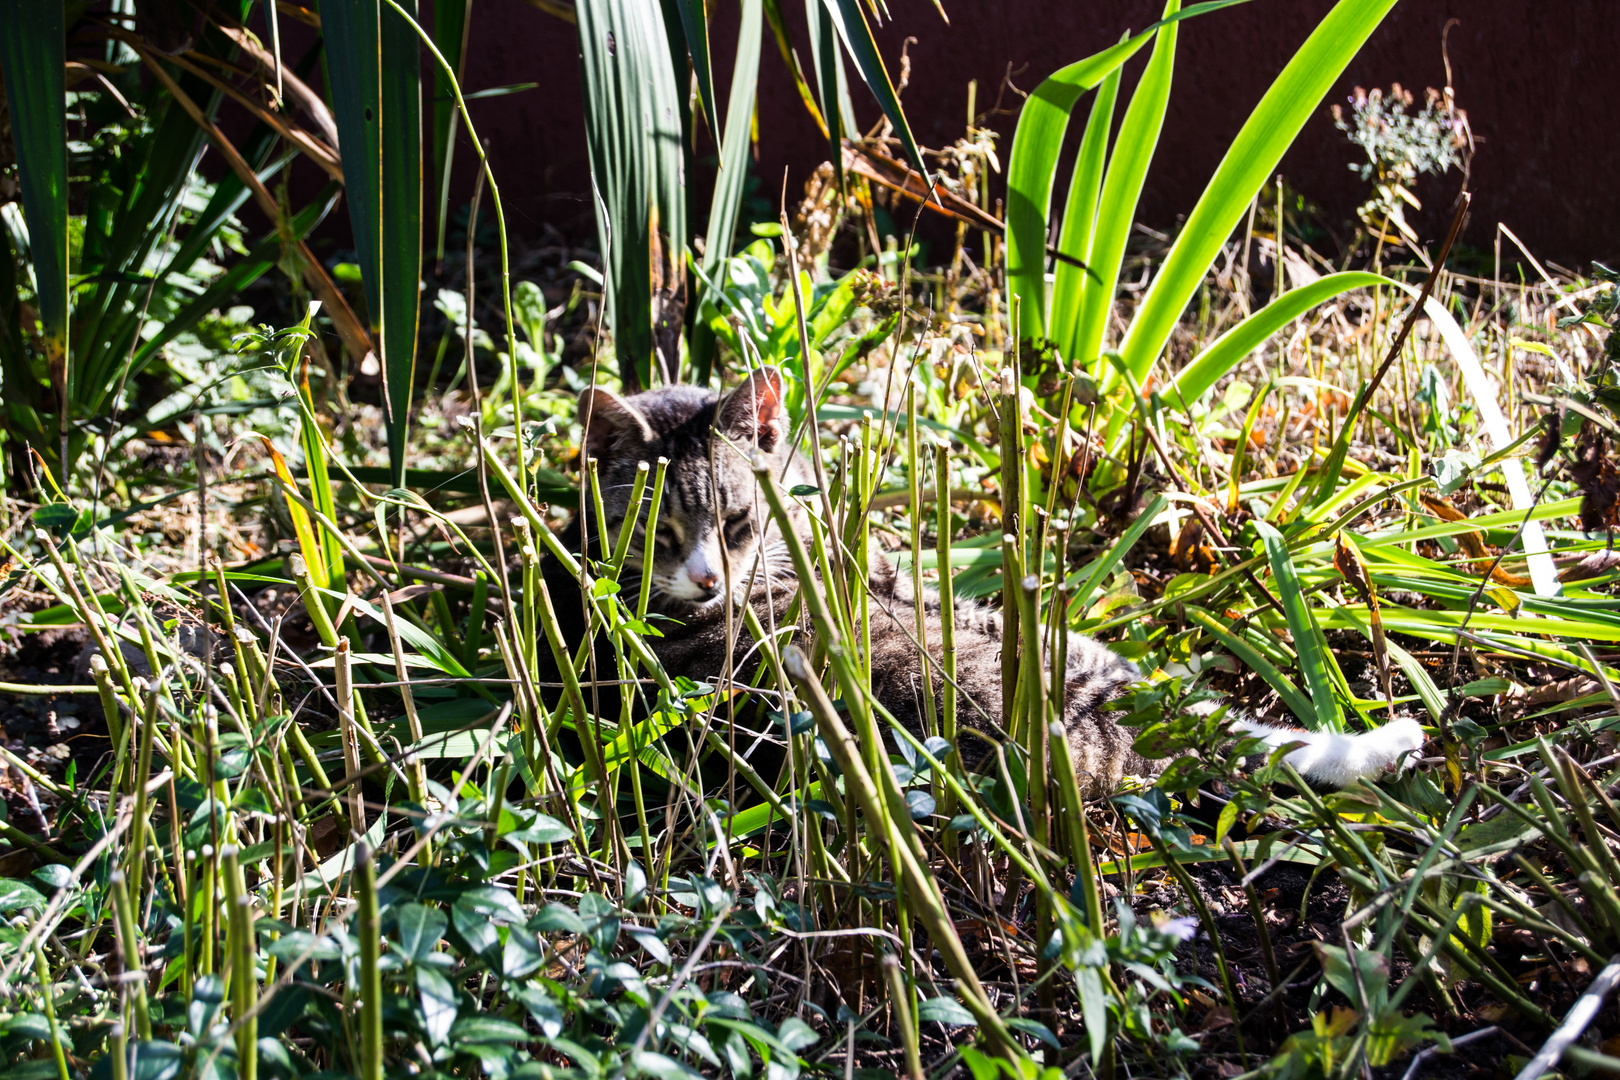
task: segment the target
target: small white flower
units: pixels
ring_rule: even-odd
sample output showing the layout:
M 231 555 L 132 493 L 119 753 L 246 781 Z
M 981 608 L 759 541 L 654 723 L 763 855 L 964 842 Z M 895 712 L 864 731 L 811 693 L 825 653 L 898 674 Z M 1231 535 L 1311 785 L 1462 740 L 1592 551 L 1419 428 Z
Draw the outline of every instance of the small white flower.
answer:
M 1168 917 L 1161 912 L 1154 912 L 1152 918 L 1154 929 L 1160 933 L 1174 938 L 1179 941 L 1189 941 L 1197 934 L 1199 927 L 1198 918 L 1190 916 Z

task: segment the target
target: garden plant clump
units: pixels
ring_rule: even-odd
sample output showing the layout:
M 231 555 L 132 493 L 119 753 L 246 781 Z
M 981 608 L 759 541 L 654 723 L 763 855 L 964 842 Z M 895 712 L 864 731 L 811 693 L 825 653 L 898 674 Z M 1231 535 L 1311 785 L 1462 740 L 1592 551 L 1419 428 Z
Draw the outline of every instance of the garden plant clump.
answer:
M 191 22 L 137 0 L 141 17 L 0 2 L 17 200 L 0 206 L 0 371 L 7 484 L 0 511 L 0 1069 L 7 1078 L 417 1076 L 1383 1077 L 1614 1071 L 1620 913 L 1618 596 L 1620 283 L 1542 264 L 1503 226 L 1487 250 L 1462 194 L 1433 238 L 1402 214 L 1420 172 L 1459 185 L 1467 125 L 1452 95 L 1359 94 L 1339 116 L 1372 194 L 1350 244 L 1333 252 L 1276 163 L 1394 0 L 1341 0 L 1278 76 L 1174 235 L 1134 219 L 1172 88 L 1176 43 L 1225 4 L 1196 4 L 1048 77 L 999 136 L 978 116 L 952 147 L 918 147 L 858 3 L 827 0 L 796 51 L 774 3 L 744 0 L 728 100 L 717 99 L 705 6 L 540 3 L 579 32 L 599 243 L 520 245 L 461 94 L 466 4 L 437 3 L 426 26 L 401 4 L 211 8 Z M 771 513 L 808 522 L 791 544 L 817 646 L 776 641 L 709 682 L 659 665 L 648 643 L 673 632 L 628 568 L 632 533 L 586 558 L 559 539 L 572 512 L 598 521 L 603 497 L 574 412 L 581 390 L 684 382 L 722 388 L 765 366 L 781 372 L 790 430 L 819 462 L 815 485 L 762 484 Z M 924 612 L 874 604 L 865 568 L 882 555 L 942 600 L 999 605 L 1008 637 L 1002 738 L 972 771 L 956 751 L 980 714 L 949 689 L 918 733 L 888 717 L 869 690 L 874 635 L 927 633 Z M 1111 707 L 1164 772 L 1088 802 L 1060 725 L 1064 688 L 1050 661 L 1082 633 L 1102 640 L 1144 673 Z M 768 30 L 828 139 L 828 159 L 794 203 L 768 208 L 747 181 L 757 70 Z M 1413 768 L 1324 792 L 1229 727 L 1235 710 L 1280 725 L 1344 733 L 1415 718 L 1429 738 Z M 612 658 L 564 635 L 541 566 L 549 556 L 569 568 Z M 701 233 L 678 181 L 695 131 L 712 133 L 722 164 Z M 354 254 L 323 261 L 307 239 L 344 195 Z M 461 127 L 481 179 L 458 213 L 445 182 Z M 282 57 L 277 18 L 318 28 L 322 55 Z M 648 461 L 631 496 L 659 512 L 666 468 Z M 316 200 L 296 207 L 284 169 L 323 172 Z M 856 88 L 883 114 L 868 139 L 852 123 Z

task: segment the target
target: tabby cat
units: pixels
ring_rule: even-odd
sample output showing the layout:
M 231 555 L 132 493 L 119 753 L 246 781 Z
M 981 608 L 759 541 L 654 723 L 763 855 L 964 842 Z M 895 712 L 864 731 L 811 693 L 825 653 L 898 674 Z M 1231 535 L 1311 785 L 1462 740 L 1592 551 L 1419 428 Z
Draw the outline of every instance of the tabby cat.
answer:
M 669 673 L 713 682 L 723 669 L 728 632 L 734 634 L 733 677 L 745 681 L 760 664 L 758 648 L 734 610 L 728 627 L 728 598 L 750 602 L 767 633 L 780 629 L 798 586 L 785 544 L 764 503 L 750 458 L 761 453 L 784 489 L 813 482 L 810 466 L 790 441 L 779 373 L 765 367 L 724 396 L 692 386 L 675 386 L 624 397 L 598 387 L 582 393 L 578 412 L 585 429 L 583 455 L 597 459 L 605 520 L 591 525 L 593 555 L 612 547 L 624 527 L 635 528 L 621 582 L 629 597 L 642 574 L 651 574 L 651 612 L 671 617 L 648 642 Z M 1160 766 L 1134 752 L 1132 732 L 1119 727 L 1103 705 L 1141 676 L 1135 666 L 1093 639 L 1071 636 L 1066 664 L 1066 730 L 1082 785 L 1090 795 L 1109 793 L 1125 775 L 1154 775 Z M 940 697 L 941 606 L 932 590 L 923 597 L 935 686 L 923 688 L 914 639 L 915 609 L 911 583 L 882 552 L 872 551 L 870 572 L 872 689 L 877 700 L 912 730 L 921 731 L 925 692 Z M 1303 742 L 1287 759 L 1312 782 L 1338 786 L 1399 767 L 1425 740 L 1416 722 L 1405 718 L 1359 736 L 1315 733 L 1240 720 L 1233 726 L 1274 746 Z M 980 603 L 958 599 L 954 604 L 957 681 L 963 722 L 989 733 L 1002 730 L 1002 614 Z M 640 462 L 669 461 L 649 567 L 643 559 L 647 499 L 630 522 L 629 497 Z M 566 641 L 581 641 L 588 626 L 576 581 L 556 560 L 549 560 L 544 570 Z M 597 642 L 598 674 L 605 679 L 615 668 L 606 640 Z M 580 551 L 579 518 L 562 539 L 568 550 Z M 969 764 L 984 751 L 963 744 Z M 782 633 L 809 632 L 807 623 Z

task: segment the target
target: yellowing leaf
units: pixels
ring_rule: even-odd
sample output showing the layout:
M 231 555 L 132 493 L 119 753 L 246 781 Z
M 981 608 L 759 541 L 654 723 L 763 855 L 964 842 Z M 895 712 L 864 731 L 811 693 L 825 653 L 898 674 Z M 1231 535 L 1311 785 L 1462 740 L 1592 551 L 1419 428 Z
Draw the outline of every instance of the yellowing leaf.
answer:
M 317 586 L 325 589 L 329 584 L 327 566 L 306 509 L 294 496 L 299 494 L 297 485 L 282 455 L 269 438 L 259 435 L 271 457 L 275 471 L 287 492 L 287 506 L 299 545 L 312 579 Z

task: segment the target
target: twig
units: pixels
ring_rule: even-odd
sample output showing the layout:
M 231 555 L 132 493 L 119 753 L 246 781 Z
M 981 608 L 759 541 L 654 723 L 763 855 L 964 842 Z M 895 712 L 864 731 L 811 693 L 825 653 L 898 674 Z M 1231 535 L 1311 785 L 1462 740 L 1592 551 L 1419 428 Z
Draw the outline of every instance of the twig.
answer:
M 1439 1047 L 1428 1047 L 1414 1056 L 1408 1068 L 1402 1076 L 1402 1080 L 1413 1080 L 1425 1062 L 1430 1058 L 1441 1052 Z M 1499 1031 L 1497 1026 L 1493 1025 L 1461 1036 L 1449 1041 L 1452 1049 L 1495 1034 Z
M 1515 1080 L 1537 1080 L 1557 1063 L 1565 1051 L 1584 1031 L 1597 1014 L 1608 994 L 1620 980 L 1620 954 L 1616 954 L 1598 975 L 1582 996 L 1571 1008 L 1564 1022 L 1548 1039 L 1542 1048 L 1517 1075 Z

